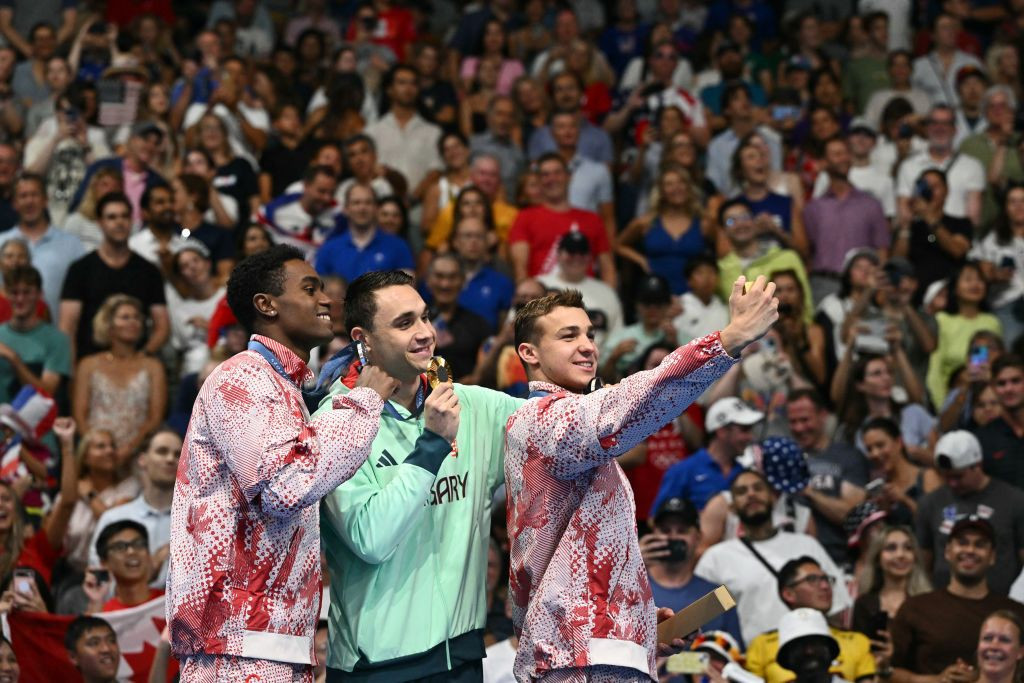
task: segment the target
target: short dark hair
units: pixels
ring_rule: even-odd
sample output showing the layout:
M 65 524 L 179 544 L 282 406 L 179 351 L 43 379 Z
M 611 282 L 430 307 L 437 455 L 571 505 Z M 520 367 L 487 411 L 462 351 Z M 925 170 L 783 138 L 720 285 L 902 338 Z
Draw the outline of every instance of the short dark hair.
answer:
M 909 50 L 903 49 L 894 49 L 889 52 L 887 56 L 886 63 L 887 68 L 892 66 L 897 58 L 904 58 L 909 62 L 913 61 L 913 55 Z
M 171 187 L 165 183 L 160 182 L 146 187 L 141 196 L 140 203 L 140 207 L 145 210 L 149 210 L 152 200 L 153 194 L 157 191 L 166 191 L 173 195 L 173 191 Z M 203 154 L 210 160 L 209 153 L 204 150 L 190 150 L 190 152 L 198 152 Z M 215 167 L 211 160 L 210 167 Z M 99 215 L 99 209 L 96 214 Z
M 723 112 L 729 107 L 732 101 L 737 95 L 741 93 L 746 96 L 748 100 L 752 100 L 750 89 L 743 81 L 735 81 L 727 84 L 722 91 L 720 102 L 720 107 Z
M 402 71 L 406 71 L 412 73 L 418 80 L 419 73 L 417 68 L 411 64 L 400 62 L 393 65 L 383 76 L 381 86 L 381 91 L 386 92 L 392 85 L 398 73 Z
M 187 173 L 183 173 L 178 176 L 178 180 L 180 181 L 186 192 L 191 197 L 196 209 L 201 213 L 205 213 L 209 208 L 209 184 L 206 179 L 199 175 Z
M 16 266 L 4 279 L 5 286 L 9 289 L 16 285 L 26 285 L 42 290 L 42 278 L 40 272 L 34 267 L 30 265 Z
M 15 180 L 15 186 L 23 182 L 31 182 L 36 183 L 42 193 L 46 194 L 46 180 L 43 175 L 31 172 L 21 172 Z
M 342 154 L 347 160 L 348 154 L 348 149 L 352 146 L 359 143 L 366 143 L 376 154 L 377 147 L 375 142 L 372 137 L 365 133 L 357 133 L 345 139 L 343 142 Z
M 104 628 L 114 633 L 116 638 L 116 632 L 110 624 L 105 619 L 90 615 L 81 615 L 76 618 L 69 624 L 65 633 L 64 642 L 64 646 L 69 653 L 74 653 L 80 640 L 87 632 L 97 628 Z
M 800 388 L 790 391 L 786 399 L 787 405 L 805 399 L 810 400 L 818 410 L 826 410 L 827 406 L 819 392 L 811 388 Z
M 154 439 L 160 434 L 169 433 L 173 434 L 180 439 L 182 435 L 168 423 L 163 423 L 147 434 L 139 447 L 138 452 L 141 453 L 149 450 Z
M 714 269 L 716 273 L 720 272 L 717 260 L 710 253 L 700 253 L 688 259 L 683 269 L 684 278 L 688 279 L 700 267 L 705 266 Z
M 812 564 L 820 569 L 821 565 L 818 560 L 808 555 L 804 555 L 788 561 L 778 570 L 777 577 L 777 589 L 780 599 L 789 607 L 782 595 L 783 590 L 788 587 L 799 572 L 800 567 L 808 564 Z
M 252 299 L 259 293 L 267 293 L 277 296 L 283 293 L 284 277 L 283 267 L 286 262 L 293 260 L 305 261 L 303 253 L 298 249 L 289 245 L 278 244 L 271 246 L 268 250 L 254 254 L 244 259 L 236 265 L 229 276 L 226 295 L 229 306 L 241 325 L 249 332 L 253 331 L 258 318 Z
M 324 165 L 312 165 L 306 169 L 303 175 L 303 183 L 311 183 L 318 175 L 325 175 L 335 181 L 338 181 L 338 176 L 330 166 Z
M 578 290 L 568 289 L 549 294 L 545 296 L 526 303 L 516 312 L 514 324 L 514 346 L 517 350 L 520 343 L 536 343 L 536 324 L 539 319 L 558 307 L 577 308 L 585 310 L 582 294 Z
M 375 294 L 378 290 L 393 286 L 406 286 L 415 287 L 415 279 L 403 270 L 388 270 L 368 272 L 354 279 L 348 286 L 345 298 L 345 328 L 349 333 L 356 327 L 373 330 L 373 322 L 377 309 Z
M 741 206 L 745 208 L 749 211 L 749 204 L 741 198 L 737 197 L 738 198 L 729 199 L 722 203 L 718 210 L 717 220 L 720 225 L 724 227 L 725 215 L 728 210 L 737 206 Z
M 552 161 L 558 162 L 564 170 L 568 171 L 568 165 L 563 157 L 556 152 L 551 151 L 543 154 L 536 160 L 535 165 L 538 170 L 545 163 Z
M 108 555 L 108 548 L 111 538 L 122 531 L 131 530 L 137 532 L 146 542 L 148 547 L 149 537 L 147 529 L 140 523 L 131 519 L 126 519 L 113 522 L 104 527 L 100 532 L 96 541 L 96 550 L 98 555 L 101 560 L 105 560 Z
M 991 375 L 993 380 L 997 377 L 999 373 L 1008 368 L 1015 368 L 1024 371 L 1024 357 L 1014 353 L 1006 353 L 1001 355 L 992 362 Z
M 96 214 L 97 218 L 102 217 L 104 211 L 107 206 L 111 204 L 123 204 L 132 212 L 132 205 L 130 200 L 125 193 L 118 191 L 113 191 L 105 194 L 99 199 L 96 205 Z

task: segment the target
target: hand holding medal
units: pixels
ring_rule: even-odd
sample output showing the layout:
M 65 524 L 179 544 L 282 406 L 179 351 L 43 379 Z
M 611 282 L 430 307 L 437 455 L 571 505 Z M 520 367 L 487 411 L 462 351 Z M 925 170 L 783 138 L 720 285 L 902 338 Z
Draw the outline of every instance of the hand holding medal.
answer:
M 450 366 L 444 358 L 440 356 L 433 356 L 429 363 L 426 375 L 429 384 L 432 390 L 436 389 L 443 384 L 447 384 L 453 387 L 453 379 Z M 457 457 L 458 453 L 457 444 L 454 438 L 451 443 L 452 448 L 451 457 Z

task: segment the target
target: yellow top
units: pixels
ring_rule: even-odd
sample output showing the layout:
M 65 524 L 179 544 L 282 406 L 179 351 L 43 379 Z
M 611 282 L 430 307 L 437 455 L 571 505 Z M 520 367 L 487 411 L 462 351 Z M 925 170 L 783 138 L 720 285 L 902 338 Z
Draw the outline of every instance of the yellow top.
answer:
M 830 667 L 830 672 L 848 681 L 854 682 L 862 678 L 874 676 L 876 672 L 876 662 L 870 650 L 870 641 L 866 636 L 858 632 L 829 628 L 839 645 L 839 654 Z M 746 654 L 746 668 L 754 674 L 764 679 L 766 683 L 787 683 L 796 679 L 795 673 L 781 667 L 776 661 L 779 648 L 778 631 L 768 631 L 754 638 Z
M 452 233 L 454 216 L 454 200 L 446 204 L 437 217 L 426 238 L 426 246 L 436 252 L 443 245 L 447 244 Z M 493 202 L 491 206 L 495 225 L 495 230 L 499 243 L 506 243 L 510 229 L 518 214 L 517 208 L 499 199 Z

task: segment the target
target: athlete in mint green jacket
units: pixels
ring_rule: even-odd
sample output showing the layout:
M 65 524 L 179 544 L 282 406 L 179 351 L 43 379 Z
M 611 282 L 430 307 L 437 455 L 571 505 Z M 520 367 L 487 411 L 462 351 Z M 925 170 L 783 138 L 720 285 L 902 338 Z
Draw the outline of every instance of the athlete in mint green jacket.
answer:
M 329 616 L 328 680 L 344 671 L 344 681 L 407 681 L 437 675 L 449 681 L 480 681 L 486 606 L 486 576 L 492 495 L 502 482 L 505 422 L 523 401 L 485 388 L 455 384 L 454 392 L 458 399 L 457 457 L 450 456 L 451 443 L 423 425 L 422 402 L 429 389 L 420 375 L 434 350 L 434 333 L 421 297 L 395 273 L 374 274 L 352 281 L 346 300 L 348 320 L 373 319 L 373 330 L 364 330 L 370 359 L 416 394 L 414 415 L 396 399 L 387 403 L 368 459 L 352 478 L 322 501 L 321 545 L 327 557 L 331 584 Z M 347 391 L 356 374 L 353 350 L 346 350 L 325 366 L 323 379 L 342 377 L 331 385 L 330 395 Z M 354 338 L 361 338 L 362 325 L 351 326 Z M 361 310 L 369 298 L 373 311 Z M 372 287 L 398 279 L 374 292 Z

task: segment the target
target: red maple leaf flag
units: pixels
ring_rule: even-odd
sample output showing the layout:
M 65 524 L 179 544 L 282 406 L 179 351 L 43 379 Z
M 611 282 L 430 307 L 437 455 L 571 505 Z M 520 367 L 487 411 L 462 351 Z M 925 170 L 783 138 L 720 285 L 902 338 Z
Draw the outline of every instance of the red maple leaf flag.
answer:
M 12 645 L 21 668 L 21 682 L 26 683 L 47 683 L 57 680 L 71 682 L 80 681 L 81 677 L 68 659 L 63 641 L 67 627 L 74 617 L 68 616 L 12 611 L 8 616 Z M 147 683 L 150 669 L 165 626 L 165 598 L 161 596 L 150 601 L 131 608 L 95 614 L 110 623 L 117 635 L 121 656 L 117 680 L 135 683 Z M 172 658 L 166 679 L 171 682 L 177 672 L 177 662 Z

